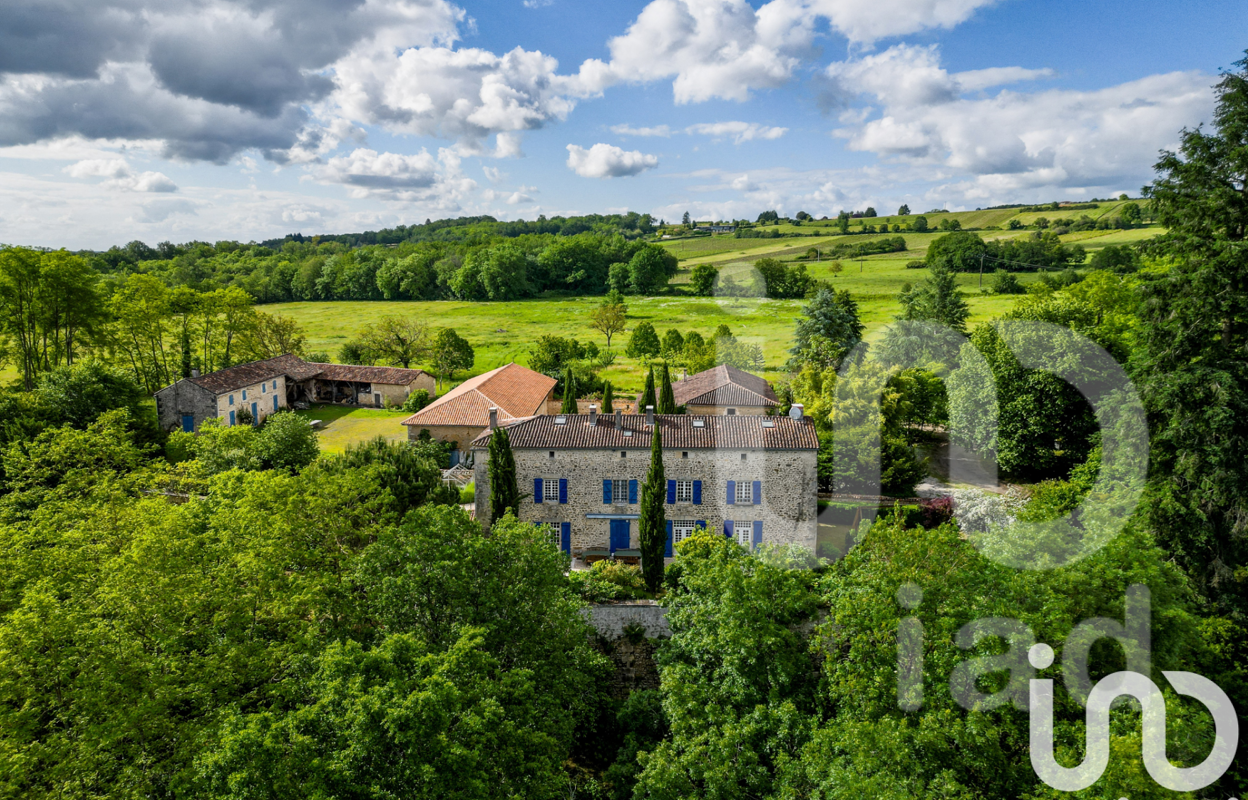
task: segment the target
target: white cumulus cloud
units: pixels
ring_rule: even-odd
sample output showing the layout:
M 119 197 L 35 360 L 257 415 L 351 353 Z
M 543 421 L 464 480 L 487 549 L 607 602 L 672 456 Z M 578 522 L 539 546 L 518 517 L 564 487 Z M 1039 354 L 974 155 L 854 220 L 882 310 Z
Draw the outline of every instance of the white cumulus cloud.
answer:
M 602 143 L 597 143 L 588 149 L 572 144 L 567 145 L 568 154 L 567 166 L 582 177 L 599 178 L 623 177 L 637 175 L 644 171 L 658 166 L 659 162 L 657 156 L 636 151 L 626 151 L 618 147 Z
M 359 198 L 375 196 L 390 200 L 423 202 L 438 208 L 457 209 L 463 198 L 478 185 L 462 174 L 459 156 L 450 148 L 440 149 L 436 158 L 425 150 L 409 155 L 359 148 L 344 156 L 331 158 L 325 164 L 311 167 L 310 172 L 315 179 L 323 183 L 344 185 L 352 188 L 352 196 Z
M 82 160 L 64 168 L 64 172 L 74 178 L 103 178 L 106 186 L 127 191 L 159 193 L 175 192 L 178 188 L 174 182 L 162 173 L 153 171 L 134 172 L 124 158 L 98 158 Z
M 636 127 L 626 124 L 620 124 L 611 126 L 610 130 L 617 135 L 643 137 L 670 137 L 673 133 L 668 125 L 661 125 L 650 127 Z

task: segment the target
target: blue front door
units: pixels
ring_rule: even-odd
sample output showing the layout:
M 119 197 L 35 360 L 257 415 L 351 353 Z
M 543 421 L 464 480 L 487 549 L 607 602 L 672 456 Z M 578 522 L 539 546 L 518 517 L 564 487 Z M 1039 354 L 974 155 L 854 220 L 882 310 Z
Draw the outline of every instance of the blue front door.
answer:
M 621 549 L 628 549 L 630 542 L 630 529 L 629 520 L 625 519 L 614 519 L 610 521 L 610 548 L 612 552 Z
M 182 428 L 183 432 L 192 433 L 194 432 L 194 419 L 193 415 L 182 415 Z
M 257 406 L 256 402 L 251 403 L 252 425 L 259 425 L 259 420 Z

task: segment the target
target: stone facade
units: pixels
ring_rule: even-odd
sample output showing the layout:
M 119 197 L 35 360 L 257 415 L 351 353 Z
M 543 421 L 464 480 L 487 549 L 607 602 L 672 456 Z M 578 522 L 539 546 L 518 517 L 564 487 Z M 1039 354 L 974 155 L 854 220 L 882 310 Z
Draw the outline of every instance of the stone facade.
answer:
M 422 374 L 411 383 L 406 385 L 378 383 L 371 383 L 370 393 L 381 395 L 383 407 L 395 407 L 402 406 L 410 394 L 418 390 L 423 389 L 427 391 L 431 400 L 437 396 L 436 387 L 436 381 L 432 375 Z M 374 404 L 370 399 L 370 404 Z
M 777 544 L 799 544 L 815 550 L 817 530 L 817 472 L 815 450 L 678 450 L 664 448 L 664 466 L 667 480 L 700 482 L 700 504 L 684 498 L 663 507 L 668 520 L 701 523 L 716 533 L 726 533 L 725 521 L 733 521 L 734 538 L 741 536 L 742 523 L 751 523 L 744 542 L 751 543 L 753 522 L 762 522 L 762 542 Z M 528 522 L 571 523 L 571 551 L 574 556 L 588 548 L 609 548 L 611 518 L 628 520 L 630 547 L 637 548 L 639 503 L 604 503 L 603 479 L 638 481 L 637 500 L 649 468 L 650 450 L 549 450 L 513 449 L 520 493 L 529 495 L 520 504 L 519 517 Z M 478 448 L 474 467 L 477 519 L 489 525 L 488 453 Z M 547 481 L 566 481 L 566 502 L 536 501 L 533 495 L 537 478 Z M 728 503 L 727 482 L 751 484 L 749 502 Z M 760 482 L 762 498 L 752 497 L 754 481 Z M 734 500 L 741 501 L 741 493 L 735 493 Z
M 428 430 L 433 439 L 440 442 L 449 442 L 454 444 L 461 460 L 471 452 L 471 444 L 473 440 L 484 432 L 485 428 L 478 426 L 437 425 L 419 426 L 411 425 L 407 427 L 409 441 L 418 441 L 422 430 Z
M 155 398 L 160 428 L 171 431 L 183 429 L 182 419 L 183 415 L 189 415 L 192 419 L 192 427 L 197 433 L 204 420 L 218 416 L 218 404 L 215 394 L 187 380 L 179 381 L 157 392 Z

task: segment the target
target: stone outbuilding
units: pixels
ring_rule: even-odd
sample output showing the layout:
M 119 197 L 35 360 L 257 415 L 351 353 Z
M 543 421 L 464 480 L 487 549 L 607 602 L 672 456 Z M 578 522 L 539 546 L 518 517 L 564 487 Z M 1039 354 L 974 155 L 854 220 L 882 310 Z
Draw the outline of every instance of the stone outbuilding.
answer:
M 685 407 L 686 413 L 698 415 L 761 415 L 775 412 L 780 403 L 770 384 L 764 379 L 728 365 L 724 364 L 674 382 L 672 388 L 676 404 Z
M 497 409 L 497 420 L 506 423 L 547 413 L 549 406 L 554 405 L 553 394 L 557 380 L 515 363 L 511 363 L 465 381 L 422 410 L 403 420 L 402 425 L 407 426 L 409 439 L 416 440 L 424 430 L 435 440 L 452 443 L 455 447 L 451 454 L 451 465 L 470 460 L 470 445 L 490 424 L 490 409 Z
M 258 425 L 269 415 L 298 402 L 325 402 L 378 407 L 401 404 L 411 392 L 424 388 L 434 397 L 436 383 L 432 375 L 420 370 L 307 362 L 290 353 L 273 358 L 241 364 L 205 375 L 195 374 L 155 393 L 159 421 L 162 429 L 197 432 L 205 419 L 218 418 L 228 425 L 235 425 L 247 419 Z
M 702 526 L 751 547 L 764 543 L 802 545 L 814 551 L 817 533 L 817 453 L 819 445 L 814 423 L 795 405 L 792 417 L 707 415 L 546 415 L 506 424 L 514 456 L 519 490 L 524 496 L 519 511 L 520 519 L 545 525 L 553 542 L 577 559 L 637 549 L 640 492 L 649 469 L 651 438 L 656 427 L 661 431 L 666 486 L 667 550 Z M 488 430 L 473 441 L 477 520 L 489 525 Z

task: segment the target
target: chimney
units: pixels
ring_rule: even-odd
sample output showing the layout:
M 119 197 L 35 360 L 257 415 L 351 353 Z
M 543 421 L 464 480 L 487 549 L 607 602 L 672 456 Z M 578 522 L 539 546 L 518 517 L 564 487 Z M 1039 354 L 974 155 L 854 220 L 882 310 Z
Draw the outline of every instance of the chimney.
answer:
M 489 410 L 489 427 L 492 431 L 498 427 L 498 407 L 491 407 Z
M 194 378 L 200 377 L 200 371 L 197 369 L 192 368 L 191 373 L 191 377 Z
M 622 427 L 622 412 L 619 408 L 615 412 L 615 426 L 616 430 L 620 430 Z
M 799 420 L 804 417 L 804 404 L 794 403 L 791 407 L 789 414 L 790 418 Z
M 649 427 L 653 427 L 654 423 L 654 406 L 650 405 L 646 405 L 646 418 L 645 424 Z
M 589 404 L 589 426 L 597 426 L 598 408 L 597 404 Z
M 688 376 L 687 369 L 682 367 L 682 380 L 688 378 Z

